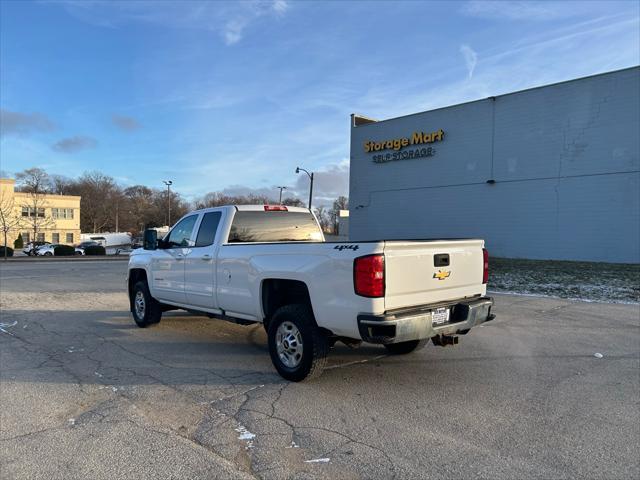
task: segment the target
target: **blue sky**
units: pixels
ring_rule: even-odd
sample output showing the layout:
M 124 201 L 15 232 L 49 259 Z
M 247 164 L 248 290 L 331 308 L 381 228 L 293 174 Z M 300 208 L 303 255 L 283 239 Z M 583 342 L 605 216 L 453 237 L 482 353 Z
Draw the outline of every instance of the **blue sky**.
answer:
M 336 2 L 252 1 L 248 2 L 92 1 L 36 2 L 0 1 L 0 107 L 2 111 L 0 169 L 9 174 L 36 165 L 52 173 L 76 176 L 87 170 L 103 170 L 125 186 L 139 183 L 162 188 L 162 179 L 173 179 L 176 191 L 190 199 L 210 191 L 276 193 L 275 185 L 287 185 L 290 192 L 306 199 L 308 178 L 294 173 L 296 165 L 318 172 L 316 188 L 319 203 L 348 192 L 349 115 L 354 112 L 382 119 L 640 64 L 640 2 L 575 2 Z

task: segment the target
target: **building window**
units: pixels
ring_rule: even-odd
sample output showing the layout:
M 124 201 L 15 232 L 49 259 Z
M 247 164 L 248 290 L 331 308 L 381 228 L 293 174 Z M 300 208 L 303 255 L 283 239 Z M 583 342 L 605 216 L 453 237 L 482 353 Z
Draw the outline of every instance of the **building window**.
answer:
M 23 243 L 25 243 L 25 244 L 30 242 L 30 232 L 22 232 L 21 237 L 22 235 Z
M 36 241 L 39 242 L 44 242 L 45 240 L 45 234 L 43 233 L 37 233 L 36 237 Z
M 71 244 L 73 243 L 73 233 L 66 233 L 66 243 Z
M 52 208 L 52 217 L 55 219 L 73 219 L 74 217 L 74 213 L 73 209 L 69 208 Z
M 43 208 L 39 208 L 35 209 L 31 207 L 23 206 L 22 209 L 22 217 L 35 217 L 36 215 L 36 210 L 37 212 L 37 216 L 41 218 L 45 218 L 45 209 Z
M 60 243 L 60 234 L 58 233 L 52 233 L 52 243 L 56 244 Z

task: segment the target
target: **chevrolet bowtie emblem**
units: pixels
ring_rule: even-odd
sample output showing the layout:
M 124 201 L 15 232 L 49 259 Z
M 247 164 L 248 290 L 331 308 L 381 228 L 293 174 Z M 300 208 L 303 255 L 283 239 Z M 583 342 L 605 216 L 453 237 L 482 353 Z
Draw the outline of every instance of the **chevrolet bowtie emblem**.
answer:
M 434 279 L 443 280 L 449 277 L 451 273 L 451 271 L 447 271 L 439 270 L 438 272 L 433 274 L 433 277 Z

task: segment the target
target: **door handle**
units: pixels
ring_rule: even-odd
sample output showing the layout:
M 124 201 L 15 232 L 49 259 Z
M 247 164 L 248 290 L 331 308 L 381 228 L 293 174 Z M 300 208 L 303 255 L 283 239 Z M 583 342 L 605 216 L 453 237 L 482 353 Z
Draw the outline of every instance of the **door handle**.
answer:
M 177 254 L 176 257 L 177 260 L 182 260 L 184 256 L 183 254 Z
M 204 261 L 208 261 L 212 259 L 211 255 L 207 254 L 206 254 L 202 256 L 202 258 Z

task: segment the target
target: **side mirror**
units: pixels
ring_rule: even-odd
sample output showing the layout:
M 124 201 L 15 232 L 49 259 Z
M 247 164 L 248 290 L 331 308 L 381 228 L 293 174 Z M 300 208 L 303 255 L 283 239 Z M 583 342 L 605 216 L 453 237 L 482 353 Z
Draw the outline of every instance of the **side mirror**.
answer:
M 158 246 L 157 231 L 154 229 L 147 229 L 144 231 L 143 242 L 143 250 L 156 250 Z

